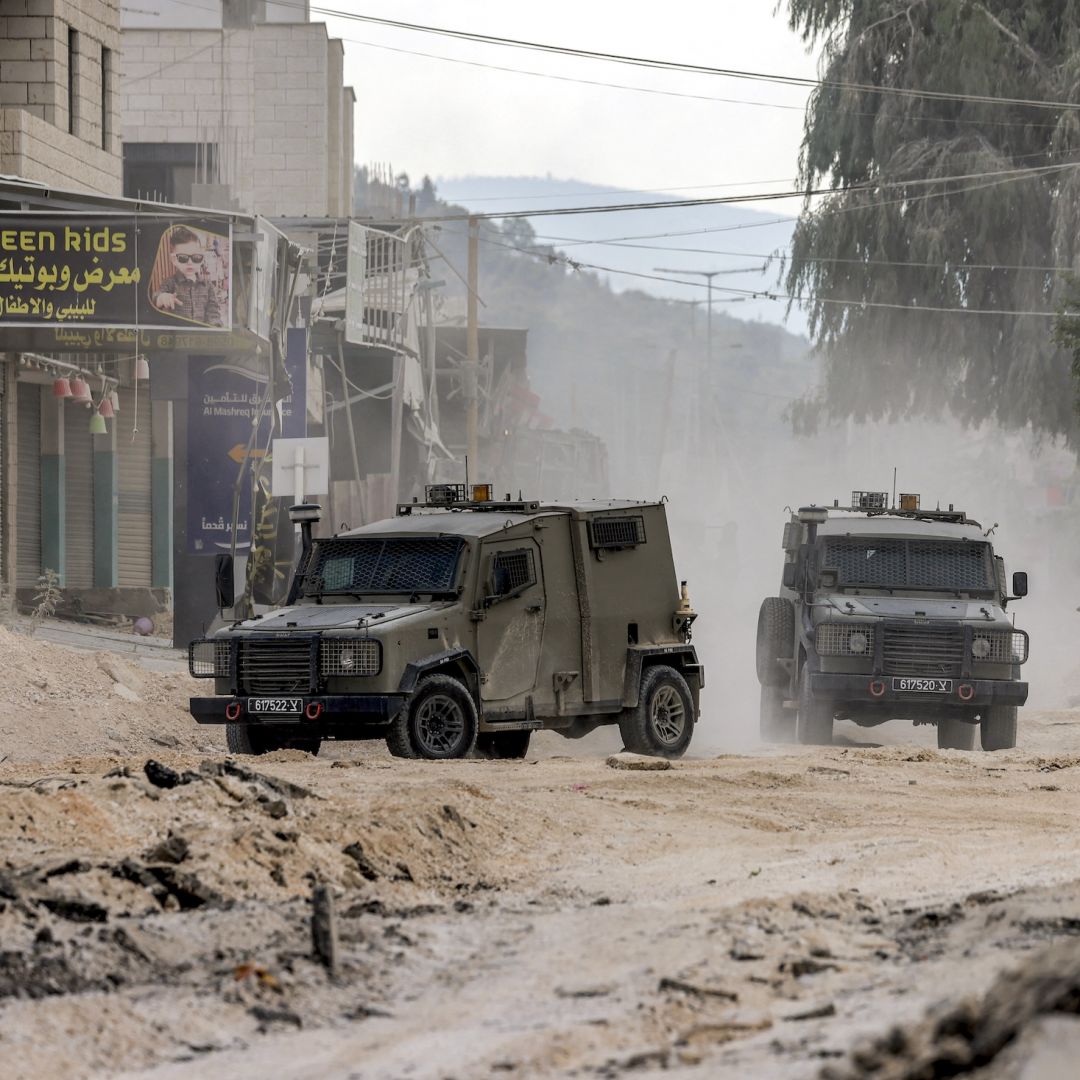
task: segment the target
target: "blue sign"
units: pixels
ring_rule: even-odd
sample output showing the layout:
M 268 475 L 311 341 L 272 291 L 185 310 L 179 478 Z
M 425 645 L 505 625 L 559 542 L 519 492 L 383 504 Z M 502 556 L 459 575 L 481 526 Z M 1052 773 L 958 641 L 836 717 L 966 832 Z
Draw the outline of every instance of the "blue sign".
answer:
M 303 438 L 306 434 L 306 385 L 307 353 L 306 330 L 288 330 L 285 364 L 293 392 L 275 405 L 267 400 L 267 378 L 234 365 L 225 357 L 190 357 L 188 372 L 187 438 L 187 552 L 208 555 L 232 551 L 234 521 L 236 553 L 246 553 L 250 545 L 256 475 L 262 488 L 269 492 L 271 468 L 268 458 L 273 430 L 271 421 L 276 407 L 280 417 L 280 436 Z

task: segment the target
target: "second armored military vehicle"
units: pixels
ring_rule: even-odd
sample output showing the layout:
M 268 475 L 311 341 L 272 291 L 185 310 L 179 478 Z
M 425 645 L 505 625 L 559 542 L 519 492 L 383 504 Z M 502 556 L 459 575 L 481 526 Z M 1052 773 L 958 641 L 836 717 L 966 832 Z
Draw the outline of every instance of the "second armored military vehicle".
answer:
M 226 724 L 229 747 L 235 752 L 258 753 L 289 745 L 317 751 L 321 740 L 383 738 L 394 755 L 437 759 L 466 756 L 475 748 L 489 757 L 524 757 L 533 730 L 548 728 L 572 738 L 616 722 L 628 750 L 673 758 L 684 753 L 693 734 L 705 674 L 689 638 L 695 615 L 677 584 L 664 504 L 606 501 L 553 506 L 520 500 L 493 501 L 488 486 L 441 485 L 428 490 L 426 502 L 399 505 L 397 517 L 322 539 L 310 537 L 319 508 L 302 504 L 291 511 L 304 530 L 303 549 L 286 608 L 237 623 L 189 646 L 190 673 L 215 680 L 215 695 L 191 699 L 191 711 L 200 724 Z
M 1006 610 L 1009 603 L 1028 594 L 1027 574 L 1014 573 L 1009 595 L 1004 564 L 979 524 L 958 510 L 922 510 L 918 495 L 901 495 L 899 508 L 890 508 L 887 493 L 854 491 L 850 508 L 809 506 L 792 515 L 783 533 L 784 566 L 779 593 L 762 602 L 757 629 L 757 672 L 761 686 L 760 726 L 765 741 L 783 741 L 795 735 L 800 743 L 830 743 L 837 717 L 869 727 L 895 718 L 936 725 L 939 748 L 973 749 L 976 730 L 986 751 L 1016 746 L 1017 708 L 1025 703 L 1029 689 L 1019 672 L 1028 655 L 1028 634 L 1015 628 Z

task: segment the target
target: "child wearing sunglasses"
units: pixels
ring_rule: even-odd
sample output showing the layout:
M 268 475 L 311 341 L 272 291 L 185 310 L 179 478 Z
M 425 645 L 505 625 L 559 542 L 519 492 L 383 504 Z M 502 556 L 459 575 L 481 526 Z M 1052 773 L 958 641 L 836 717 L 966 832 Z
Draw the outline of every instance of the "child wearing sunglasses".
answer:
M 220 306 L 213 286 L 204 272 L 206 268 L 206 253 L 195 233 L 184 226 L 176 226 L 168 233 L 169 252 L 173 273 L 163 282 L 154 298 L 156 308 L 181 318 L 212 326 L 222 326 Z

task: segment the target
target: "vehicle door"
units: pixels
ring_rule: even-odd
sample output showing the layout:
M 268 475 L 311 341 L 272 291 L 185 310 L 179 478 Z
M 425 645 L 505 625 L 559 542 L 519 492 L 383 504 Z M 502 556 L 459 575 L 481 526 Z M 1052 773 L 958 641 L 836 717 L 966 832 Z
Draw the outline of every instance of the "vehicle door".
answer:
M 481 594 L 477 615 L 477 658 L 485 681 L 482 686 L 482 697 L 485 702 L 505 702 L 517 697 L 531 694 L 535 683 L 542 645 L 546 611 L 546 601 L 539 545 L 529 538 L 486 541 L 481 551 Z

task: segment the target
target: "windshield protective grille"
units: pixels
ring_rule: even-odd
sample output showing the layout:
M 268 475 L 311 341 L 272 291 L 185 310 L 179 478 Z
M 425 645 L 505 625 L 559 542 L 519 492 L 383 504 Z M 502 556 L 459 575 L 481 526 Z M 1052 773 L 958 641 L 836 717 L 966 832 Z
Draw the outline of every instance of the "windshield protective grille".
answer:
M 349 540 L 339 539 L 316 542 L 305 581 L 304 594 L 309 596 L 339 593 L 354 594 L 405 593 L 444 593 L 453 591 L 463 542 L 458 538 L 424 537 L 420 538 L 378 538 Z
M 989 545 L 981 542 L 844 538 L 826 541 L 821 567 L 838 569 L 840 585 L 891 588 L 957 590 L 991 590 L 994 583 Z

